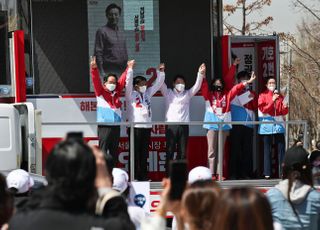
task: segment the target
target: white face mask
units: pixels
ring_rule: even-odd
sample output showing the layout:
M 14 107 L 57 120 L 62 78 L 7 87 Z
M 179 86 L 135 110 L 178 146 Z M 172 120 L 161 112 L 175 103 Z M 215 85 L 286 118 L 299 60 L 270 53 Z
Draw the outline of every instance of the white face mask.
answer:
M 268 88 L 267 86 L 268 90 L 272 91 L 273 93 L 275 89 L 275 86 L 268 86 Z
M 145 93 L 147 88 L 146 86 L 139 86 L 139 92 L 141 93 Z
M 115 90 L 116 86 L 116 84 L 114 84 L 108 83 L 107 85 L 106 83 L 106 87 L 110 92 L 111 90 L 111 92 Z
M 185 88 L 185 85 L 183 84 L 176 84 L 175 87 L 176 90 L 180 92 L 183 92 Z

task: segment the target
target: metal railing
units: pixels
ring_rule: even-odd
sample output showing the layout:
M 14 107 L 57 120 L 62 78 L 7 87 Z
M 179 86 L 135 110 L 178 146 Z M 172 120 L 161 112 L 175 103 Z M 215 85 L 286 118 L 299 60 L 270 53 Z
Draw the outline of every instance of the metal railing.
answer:
M 206 124 L 212 125 L 216 125 L 219 127 L 218 134 L 218 169 L 219 177 L 218 181 L 221 182 L 223 173 L 223 147 L 222 149 L 223 144 L 222 127 L 225 125 L 250 125 L 273 124 L 273 125 L 280 124 L 285 125 L 285 127 L 289 125 L 301 125 L 304 127 L 303 140 L 303 147 L 306 148 L 308 147 L 308 135 L 307 137 L 308 124 L 306 120 L 300 120 L 296 121 L 246 121 L 218 122 L 191 121 L 189 122 L 164 122 L 160 121 L 146 122 L 119 122 L 115 123 L 87 122 L 42 122 L 42 126 L 67 125 L 109 125 L 126 126 L 130 128 L 130 164 L 129 162 L 130 168 L 130 177 L 132 181 L 135 177 L 134 166 L 134 129 L 135 125 L 181 125 L 198 126 Z M 280 163 L 278 166 L 280 170 Z

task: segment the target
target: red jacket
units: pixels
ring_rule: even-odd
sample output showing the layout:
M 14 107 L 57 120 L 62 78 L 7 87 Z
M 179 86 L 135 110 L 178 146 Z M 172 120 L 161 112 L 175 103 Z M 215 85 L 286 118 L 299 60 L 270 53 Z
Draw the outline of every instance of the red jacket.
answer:
M 259 113 L 267 114 L 273 117 L 276 116 L 283 116 L 287 114 L 289 110 L 288 111 L 288 107 L 284 106 L 283 102 L 284 98 L 280 93 L 280 95 L 278 99 L 274 102 L 272 99 L 273 95 L 273 92 L 268 90 L 266 90 L 259 95 L 258 103 Z
M 121 93 L 124 88 L 126 83 L 126 79 L 127 69 L 124 71 L 118 80 L 116 87 L 116 89 L 112 92 L 104 88 L 101 82 L 99 73 L 98 68 L 94 68 L 91 70 L 91 74 L 95 92 L 96 97 L 98 97 L 103 96 L 104 100 L 110 105 L 110 108 L 120 108 L 122 104 L 120 100 Z
M 225 88 L 227 91 L 231 90 L 234 85 L 235 85 L 235 81 L 234 76 L 236 72 L 236 66 L 232 64 L 227 74 L 224 78 L 225 84 Z M 252 111 L 256 111 L 258 107 L 258 99 L 257 95 L 254 91 L 250 90 L 250 93 L 253 94 L 254 98 L 251 101 L 244 105 L 242 106 Z M 243 90 L 236 95 L 238 96 L 244 93 Z
M 238 84 L 235 87 L 234 82 L 234 75 L 236 71 L 236 66 L 232 64 L 227 74 L 224 78 L 225 85 L 224 87 L 224 91 L 222 92 L 211 92 L 209 88 L 206 79 L 203 80 L 201 88 L 201 92 L 205 100 L 210 102 L 211 107 L 212 107 L 214 102 L 216 103 L 216 107 L 220 108 L 221 106 L 222 108 L 222 112 L 225 113 L 230 111 L 230 104 L 233 99 L 244 90 L 244 86 L 242 83 Z
M 203 79 L 202 85 L 201 88 L 201 92 L 205 100 L 205 101 L 209 101 L 210 105 L 218 108 L 222 108 L 222 113 L 230 112 L 230 103 L 234 97 L 238 95 L 238 93 L 242 92 L 244 88 L 244 86 L 242 83 L 238 84 L 233 87 L 229 91 L 225 90 L 221 92 L 214 92 L 210 91 L 206 79 Z

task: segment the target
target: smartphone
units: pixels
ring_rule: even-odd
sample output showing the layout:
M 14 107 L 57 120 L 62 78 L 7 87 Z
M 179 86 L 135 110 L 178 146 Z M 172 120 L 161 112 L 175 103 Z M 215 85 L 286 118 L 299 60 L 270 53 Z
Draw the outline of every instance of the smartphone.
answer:
M 186 186 L 187 180 L 187 162 L 184 160 L 178 160 L 176 161 L 172 161 L 170 164 L 169 173 L 169 177 L 171 181 L 171 189 L 169 193 L 169 196 L 170 200 L 181 200 L 183 192 L 184 192 Z
M 70 140 L 83 141 L 83 132 L 68 132 L 66 136 L 66 140 Z

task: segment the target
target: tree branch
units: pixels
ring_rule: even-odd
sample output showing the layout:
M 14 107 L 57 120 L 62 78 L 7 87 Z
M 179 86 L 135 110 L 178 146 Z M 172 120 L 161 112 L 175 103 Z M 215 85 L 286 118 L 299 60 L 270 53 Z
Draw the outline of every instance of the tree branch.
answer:
M 312 96 L 308 91 L 303 82 L 298 78 L 294 76 L 291 77 L 296 80 L 300 83 L 304 90 L 304 91 L 315 103 L 320 104 L 320 100 L 319 102 L 316 97 Z
M 310 37 L 314 39 L 315 41 L 319 42 L 320 45 L 320 39 L 319 39 L 312 34 L 312 33 L 309 29 L 305 22 L 303 20 L 303 29 L 308 33 Z
M 299 0 L 296 0 L 296 2 L 297 2 L 308 11 L 315 17 L 320 21 L 320 17 L 313 12 L 310 8 Z
M 306 55 L 306 56 L 310 58 L 310 60 L 311 60 L 316 64 L 319 69 L 320 69 L 320 63 L 316 60 L 318 59 L 316 59 L 311 55 L 307 52 L 299 47 L 295 42 L 293 42 L 291 43 L 295 46 L 293 47 L 289 44 L 289 47 L 293 48 L 295 50 L 295 48 L 299 50 L 299 52 L 301 52 Z M 296 52 L 298 53 L 297 50 Z

